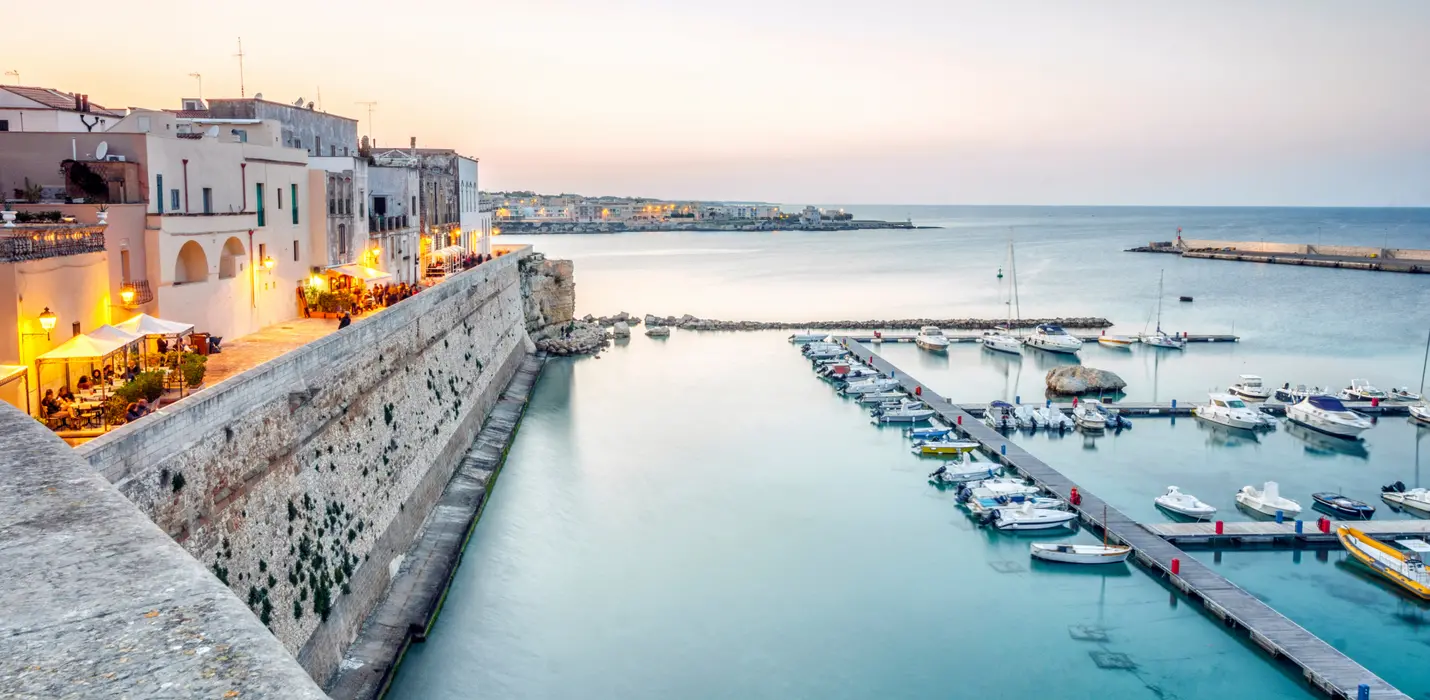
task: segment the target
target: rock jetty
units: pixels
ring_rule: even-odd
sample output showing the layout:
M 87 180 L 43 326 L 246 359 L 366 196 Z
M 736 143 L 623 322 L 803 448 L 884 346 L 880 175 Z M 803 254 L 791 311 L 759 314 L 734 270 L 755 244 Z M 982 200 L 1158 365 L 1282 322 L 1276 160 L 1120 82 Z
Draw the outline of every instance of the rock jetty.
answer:
M 1079 395 L 1088 393 L 1119 392 L 1127 386 L 1126 382 L 1116 374 L 1109 371 L 1078 365 L 1071 365 L 1053 369 L 1048 372 L 1045 379 L 1049 393 L 1064 395 Z
M 914 330 L 930 325 L 946 330 L 975 330 L 990 329 L 1007 322 L 1003 319 L 931 319 L 927 318 L 884 320 L 857 320 L 787 321 L 734 321 L 700 318 L 687 313 L 681 316 L 661 316 L 652 314 L 636 317 L 623 311 L 612 316 L 600 316 L 586 315 L 581 321 L 607 327 L 621 321 L 631 325 L 642 321 L 647 325 L 662 325 L 687 330 L 736 331 L 773 330 Z M 1072 317 L 1068 318 L 1023 319 L 1014 325 L 1020 328 L 1031 328 L 1044 323 L 1056 324 L 1067 328 L 1086 329 L 1098 329 L 1110 327 L 1113 323 L 1102 317 Z
M 601 325 L 579 321 L 574 321 L 566 326 L 552 329 L 535 341 L 537 348 L 555 356 L 595 354 L 609 345 L 608 334 Z

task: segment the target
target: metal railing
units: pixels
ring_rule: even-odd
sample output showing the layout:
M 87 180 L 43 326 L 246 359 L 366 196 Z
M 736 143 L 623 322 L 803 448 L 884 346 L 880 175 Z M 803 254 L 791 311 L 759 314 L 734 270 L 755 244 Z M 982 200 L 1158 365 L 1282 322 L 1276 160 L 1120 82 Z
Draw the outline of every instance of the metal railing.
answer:
M 121 285 L 121 300 L 126 307 L 132 308 L 154 301 L 154 295 L 147 280 L 133 280 Z
M 80 225 L 41 225 L 21 225 L 11 228 L 0 228 L 0 262 L 15 262 L 33 260 L 105 251 L 104 226 Z
M 409 218 L 407 215 L 385 216 L 380 216 L 374 215 L 369 217 L 369 228 L 370 232 L 382 232 L 409 228 Z

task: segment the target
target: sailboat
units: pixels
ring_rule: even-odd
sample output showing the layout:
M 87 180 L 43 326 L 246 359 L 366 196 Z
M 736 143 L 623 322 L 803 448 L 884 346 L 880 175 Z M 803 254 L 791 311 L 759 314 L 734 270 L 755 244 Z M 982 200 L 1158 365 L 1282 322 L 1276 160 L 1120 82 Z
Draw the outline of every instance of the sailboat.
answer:
M 1048 543 L 1031 543 L 1030 552 L 1032 557 L 1052 562 L 1082 564 L 1112 564 L 1124 562 L 1132 552 L 1132 547 L 1125 545 L 1109 545 L 1107 541 L 1107 526 L 1106 507 L 1104 507 L 1103 530 L 1103 545 L 1083 545 Z
M 1176 336 L 1167 334 L 1161 327 L 1162 308 L 1164 293 L 1164 271 L 1159 274 L 1159 281 L 1156 318 L 1156 329 L 1154 333 L 1149 334 L 1144 331 L 1140 336 L 1140 341 L 1144 344 L 1154 347 L 1173 349 L 1185 349 L 1186 341 Z
M 1015 303 L 1017 281 L 1013 243 L 1010 236 L 1008 248 L 1010 285 L 1009 294 L 1005 304 L 1008 308 L 1008 312 L 1006 325 L 1000 330 L 985 332 L 981 340 L 982 346 L 986 349 L 999 352 L 1021 355 L 1022 341 L 1013 334 L 1014 301 Z
M 1422 363 L 1422 375 L 1419 394 L 1422 398 L 1416 403 L 1409 407 L 1411 418 L 1421 425 L 1430 425 L 1430 405 L 1425 398 L 1425 386 L 1426 368 L 1430 363 L 1430 334 L 1427 334 L 1427 340 L 1425 357 Z

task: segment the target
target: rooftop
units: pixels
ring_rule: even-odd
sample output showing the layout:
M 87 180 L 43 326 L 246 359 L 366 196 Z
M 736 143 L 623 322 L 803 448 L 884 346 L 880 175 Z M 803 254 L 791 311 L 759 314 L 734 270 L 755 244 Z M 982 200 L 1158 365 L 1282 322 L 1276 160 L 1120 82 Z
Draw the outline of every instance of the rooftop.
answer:
M 76 112 L 83 111 L 79 107 L 80 95 L 42 87 L 12 86 L 0 86 L 0 90 L 8 92 L 37 104 L 39 106 L 30 108 L 51 109 Z M 122 117 L 125 112 L 108 109 L 92 102 L 88 102 L 88 112 L 109 116 Z

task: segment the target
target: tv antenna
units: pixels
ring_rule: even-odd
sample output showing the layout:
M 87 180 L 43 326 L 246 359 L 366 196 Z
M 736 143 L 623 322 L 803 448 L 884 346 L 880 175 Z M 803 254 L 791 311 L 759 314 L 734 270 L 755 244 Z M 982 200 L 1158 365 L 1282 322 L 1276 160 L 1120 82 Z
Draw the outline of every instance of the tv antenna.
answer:
M 241 36 L 238 39 L 238 53 L 234 55 L 238 60 L 240 76 L 240 92 L 241 98 L 246 96 L 245 90 L 243 61 L 244 55 L 242 47 Z
M 5 72 L 5 76 L 13 76 L 15 79 L 15 84 L 19 85 L 21 81 L 20 77 L 20 73 L 17 68 L 17 70 L 9 70 Z
M 376 101 L 359 101 L 355 104 L 365 105 L 367 107 L 368 119 L 368 133 L 369 141 L 376 143 L 373 139 L 373 119 L 372 115 L 375 108 L 379 103 Z
M 202 77 L 200 73 L 194 72 L 196 73 L 190 73 L 189 76 L 195 78 L 198 82 L 198 97 L 201 102 L 203 98 L 202 87 Z

